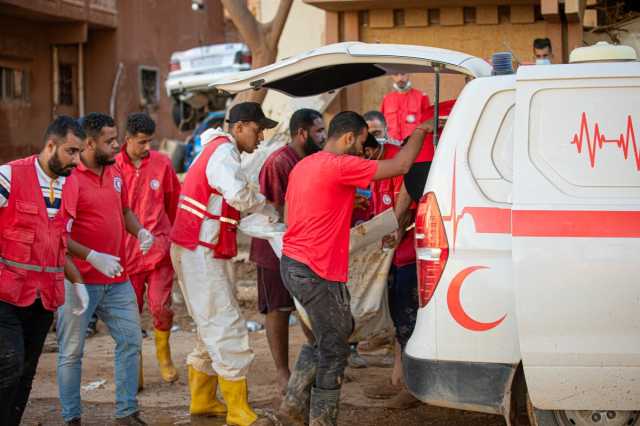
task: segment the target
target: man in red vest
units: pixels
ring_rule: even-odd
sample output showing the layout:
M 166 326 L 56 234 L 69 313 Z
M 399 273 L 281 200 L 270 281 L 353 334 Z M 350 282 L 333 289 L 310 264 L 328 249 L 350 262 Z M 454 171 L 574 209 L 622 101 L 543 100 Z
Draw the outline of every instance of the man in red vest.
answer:
M 430 105 L 429 97 L 422 92 L 412 87 L 409 74 L 400 73 L 392 75 L 393 83 L 393 91 L 384 96 L 380 109 L 386 120 L 388 128 L 388 135 L 395 140 L 402 141 L 411 134 L 414 129 L 427 118 L 427 111 Z
M 171 308 L 171 295 L 174 273 L 170 257 L 170 243 L 169 236 L 175 216 L 180 190 L 180 183 L 168 157 L 150 149 L 155 129 L 155 122 L 146 113 L 133 113 L 128 116 L 126 127 L 125 143 L 120 153 L 116 157 L 116 163 L 123 175 L 125 186 L 132 189 L 128 191 L 128 204 L 144 227 L 154 235 L 155 241 L 148 253 L 144 254 L 139 250 L 137 239 L 130 234 L 125 237 L 126 268 L 136 293 L 140 314 L 143 308 L 145 288 L 155 331 L 156 354 L 162 379 L 166 382 L 172 382 L 178 380 L 178 374 L 172 362 L 169 341 L 170 332 L 173 322 L 173 312 Z
M 241 211 L 255 211 L 265 205 L 265 197 L 259 193 L 257 185 L 252 185 L 241 168 L 240 152 L 252 153 L 263 139 L 263 130 L 275 127 L 277 123 L 265 117 L 259 103 L 245 102 L 236 105 L 229 111 L 230 134 L 218 129 L 209 129 L 202 134 L 203 149 L 190 168 L 185 179 L 171 236 L 172 243 L 171 256 L 189 312 L 197 326 L 198 337 L 195 349 L 187 359 L 191 400 L 190 411 L 192 415 L 225 415 L 227 424 L 246 426 L 270 421 L 258 417 L 248 403 L 246 374 L 254 356 L 249 346 L 248 332 L 234 292 L 235 288 L 227 274 L 227 262 L 237 254 L 236 231 Z M 227 408 L 216 399 L 216 384 L 219 383 Z
M 0 167 L 0 407 L 1 424 L 13 426 L 19 424 L 28 399 L 38 362 L 47 333 L 53 321 L 53 312 L 65 302 L 65 274 L 73 284 L 68 285 L 67 301 L 74 315 L 80 315 L 87 309 L 88 295 L 79 272 L 66 256 L 67 238 L 76 215 L 78 182 L 69 174 L 78 165 L 84 132 L 73 118 L 61 115 L 48 126 L 44 137 L 45 145 L 40 154 L 14 161 Z

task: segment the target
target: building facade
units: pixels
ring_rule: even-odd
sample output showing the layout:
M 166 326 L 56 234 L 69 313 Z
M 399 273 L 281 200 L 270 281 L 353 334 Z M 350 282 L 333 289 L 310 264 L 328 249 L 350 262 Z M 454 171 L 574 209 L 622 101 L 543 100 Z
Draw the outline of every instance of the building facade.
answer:
M 179 134 L 171 118 L 171 103 L 164 90 L 171 52 L 201 45 L 224 42 L 230 26 L 225 21 L 221 4 L 217 1 L 207 1 L 207 7 L 200 11 L 193 11 L 191 0 L 0 0 L 0 163 L 39 151 L 44 130 L 53 117 L 62 114 L 77 116 L 93 111 L 105 112 L 114 115 L 122 132 L 126 114 L 146 110 L 158 123 L 157 138 L 184 136 Z
M 371 43 L 390 43 L 424 45 L 461 51 L 490 61 L 492 54 L 501 51 L 512 51 L 517 62 L 529 64 L 532 60 L 532 43 L 535 38 L 548 37 L 552 42 L 555 62 L 565 62 L 571 49 L 582 45 L 584 6 L 584 0 L 395 0 L 391 3 L 387 0 L 303 0 L 307 4 L 325 10 L 325 42 L 360 41 Z M 333 112 L 348 109 L 363 112 L 372 109 L 378 109 L 382 98 L 391 88 L 390 80 L 384 77 L 371 80 L 346 89 L 332 107 Z M 461 76 L 443 75 L 441 79 L 441 100 L 456 98 L 465 82 Z M 412 78 L 414 86 L 426 92 L 433 101 L 434 84 L 432 75 L 417 74 Z

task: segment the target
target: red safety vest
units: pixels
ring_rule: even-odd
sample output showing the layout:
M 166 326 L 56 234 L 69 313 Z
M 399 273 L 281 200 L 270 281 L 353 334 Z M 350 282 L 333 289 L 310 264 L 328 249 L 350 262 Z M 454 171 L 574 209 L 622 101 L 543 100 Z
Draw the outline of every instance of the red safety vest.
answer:
M 240 216 L 240 212 L 228 204 L 223 197 L 220 217 L 207 212 L 207 205 L 211 196 L 216 195 L 223 196 L 209 185 L 206 174 L 206 168 L 209 160 L 219 146 L 225 143 L 231 143 L 226 137 L 220 136 L 206 145 L 202 152 L 190 168 L 182 187 L 175 220 L 170 236 L 172 242 L 190 250 L 195 250 L 198 244 L 213 250 L 214 258 L 227 259 L 237 256 L 237 243 L 236 239 L 237 227 Z M 220 221 L 218 240 L 216 244 L 200 241 L 199 237 L 201 226 L 205 218 Z
M 72 177 L 67 177 L 63 189 L 63 200 L 58 213 L 54 218 L 49 219 L 34 164 L 37 156 L 33 156 L 11 162 L 12 185 L 7 207 L 0 209 L 0 300 L 13 305 L 22 307 L 31 305 L 39 295 L 45 309 L 53 311 L 63 304 L 65 299 L 64 280 L 64 268 L 67 243 L 67 235 L 75 218 L 78 193 L 77 181 Z

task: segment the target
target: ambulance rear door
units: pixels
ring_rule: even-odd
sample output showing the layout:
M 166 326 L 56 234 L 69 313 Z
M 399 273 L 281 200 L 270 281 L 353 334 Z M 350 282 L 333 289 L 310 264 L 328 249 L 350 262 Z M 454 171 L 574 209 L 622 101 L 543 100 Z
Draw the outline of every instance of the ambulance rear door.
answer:
M 520 67 L 517 77 L 512 226 L 514 279 L 518 332 L 526 381 L 533 405 L 540 409 L 602 410 L 635 410 L 640 405 L 640 62 L 619 62 Z

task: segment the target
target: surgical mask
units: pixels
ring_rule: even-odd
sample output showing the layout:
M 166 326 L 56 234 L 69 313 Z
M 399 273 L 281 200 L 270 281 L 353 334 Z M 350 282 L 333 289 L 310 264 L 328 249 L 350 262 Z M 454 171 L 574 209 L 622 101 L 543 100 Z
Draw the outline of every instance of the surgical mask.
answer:
M 385 137 L 377 137 L 376 140 L 380 145 L 385 145 L 383 144 L 387 143 L 387 138 Z
M 401 88 L 395 83 L 393 83 L 393 88 L 397 91 L 401 93 L 402 93 L 406 92 L 410 90 L 412 86 L 411 81 L 407 81 L 404 87 L 402 88 Z
M 539 58 L 535 60 L 536 65 L 547 65 L 551 64 L 551 62 L 549 58 Z

